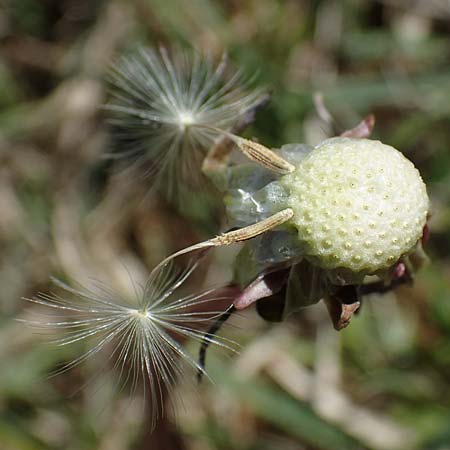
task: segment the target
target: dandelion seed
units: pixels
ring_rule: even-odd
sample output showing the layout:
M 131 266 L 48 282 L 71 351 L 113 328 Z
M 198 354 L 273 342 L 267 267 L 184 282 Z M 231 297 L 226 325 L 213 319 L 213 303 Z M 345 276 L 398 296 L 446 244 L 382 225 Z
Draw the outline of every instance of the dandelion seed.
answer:
M 112 87 L 112 102 L 105 107 L 111 113 L 117 148 L 110 156 L 125 161 L 128 170 L 141 172 L 152 179 L 152 184 L 163 184 L 170 195 L 176 194 L 177 183 L 198 181 L 201 162 L 205 153 L 218 135 L 212 128 L 228 130 L 250 109 L 254 106 L 261 95 L 261 90 L 249 92 L 245 89 L 246 83 L 240 71 L 230 75 L 226 71 L 226 57 L 215 66 L 209 58 L 180 51 L 175 52 L 171 58 L 164 48 L 159 53 L 153 50 L 141 49 L 133 55 L 123 57 L 113 69 L 109 80 Z
M 109 360 L 114 362 L 114 366 L 119 372 L 119 384 L 124 385 L 130 383 L 134 392 L 139 381 L 144 381 L 144 390 L 148 389 L 151 401 L 153 427 L 163 413 L 165 393 L 172 394 L 177 381 L 182 376 L 185 380 L 188 369 L 207 375 L 205 370 L 183 346 L 181 342 L 188 338 L 202 343 L 205 339 L 211 344 L 235 352 L 237 347 L 233 342 L 225 338 L 209 335 L 204 332 L 222 311 L 212 311 L 214 303 L 229 297 L 214 295 L 215 290 L 208 290 L 198 294 L 179 297 L 173 295 L 198 266 L 197 262 L 190 265 L 185 271 L 176 273 L 167 266 L 153 271 L 145 287 L 136 287 L 134 299 L 127 299 L 102 283 L 96 282 L 89 287 L 78 286 L 72 287 L 54 279 L 55 284 L 63 291 L 63 295 L 51 294 L 41 294 L 28 301 L 54 309 L 58 314 L 58 319 L 50 321 L 26 321 L 34 326 L 65 331 L 64 336 L 56 340 L 57 345 L 64 346 L 88 339 L 94 343 L 83 354 L 64 366 L 60 372 L 71 369 L 102 351 L 109 351 Z

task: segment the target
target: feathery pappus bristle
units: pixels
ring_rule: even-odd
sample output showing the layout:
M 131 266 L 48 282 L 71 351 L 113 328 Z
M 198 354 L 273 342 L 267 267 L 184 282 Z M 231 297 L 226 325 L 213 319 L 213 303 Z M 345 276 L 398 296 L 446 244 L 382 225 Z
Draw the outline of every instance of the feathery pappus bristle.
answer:
M 255 105 L 262 94 L 261 90 L 248 91 L 246 81 L 240 71 L 229 74 L 225 55 L 217 65 L 209 58 L 198 53 L 179 50 L 170 55 L 164 47 L 158 51 L 140 48 L 136 53 L 125 56 L 112 68 L 109 79 L 112 99 L 105 107 L 109 112 L 111 117 L 114 150 L 108 156 L 122 161 L 124 170 L 136 171 L 150 178 L 150 185 L 160 185 L 171 195 L 178 193 L 180 184 L 188 185 L 198 181 L 203 157 L 218 135 L 211 128 L 228 130 L 250 109 Z
M 194 295 L 180 296 L 174 295 L 197 267 L 198 262 L 193 262 L 183 271 L 176 272 L 169 265 L 153 270 L 145 286 L 135 286 L 133 298 L 126 298 L 118 292 L 102 283 L 92 281 L 89 286 L 70 286 L 58 280 L 52 280 L 62 293 L 40 294 L 36 297 L 27 300 L 51 309 L 57 314 L 36 320 L 26 320 L 34 327 L 50 329 L 64 334 L 53 341 L 58 345 L 63 346 L 89 340 L 88 350 L 64 366 L 58 373 L 69 370 L 100 352 L 109 352 L 108 359 L 119 373 L 119 386 L 130 384 L 134 392 L 141 381 L 144 393 L 149 395 L 153 427 L 163 413 L 165 400 L 172 395 L 181 376 L 185 380 L 191 371 L 193 382 L 197 373 L 207 374 L 196 358 L 188 352 L 182 342 L 188 340 L 205 342 L 236 353 L 237 345 L 229 339 L 210 335 L 205 331 L 222 312 L 218 307 L 220 301 L 229 299 L 212 289 Z

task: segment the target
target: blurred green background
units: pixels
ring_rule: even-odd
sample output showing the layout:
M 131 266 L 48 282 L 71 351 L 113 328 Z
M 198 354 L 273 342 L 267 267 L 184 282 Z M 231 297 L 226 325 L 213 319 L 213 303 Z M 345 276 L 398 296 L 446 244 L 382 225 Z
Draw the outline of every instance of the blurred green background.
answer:
M 450 450 L 450 3 L 446 0 L 322 1 L 224 0 L 4 0 L 0 7 L 0 450 L 87 449 L 297 450 L 402 449 Z M 177 208 L 155 192 L 149 193 L 145 182 L 125 183 L 102 157 L 111 144 L 101 107 L 107 99 L 103 80 L 111 62 L 121 53 L 142 44 L 186 45 L 218 55 L 227 50 L 233 65 L 256 77 L 255 84 L 269 86 L 274 98 L 246 133 L 273 147 L 289 142 L 316 143 L 333 132 L 316 116 L 312 95 L 319 90 L 341 130 L 355 125 L 364 115 L 373 112 L 377 120 L 374 136 L 404 152 L 418 167 L 427 183 L 432 202 L 431 237 L 427 250 L 432 263 L 419 274 L 413 287 L 403 287 L 394 294 L 367 299 L 360 314 L 341 334 L 334 331 L 321 304 L 278 325 L 266 324 L 251 310 L 234 320 L 237 330 L 227 332 L 244 345 L 237 358 L 210 357 L 207 364 L 216 383 L 199 387 L 197 394 L 190 384 L 180 384 L 178 393 L 184 404 L 168 409 L 168 417 L 150 434 L 148 413 L 140 396 L 114 390 L 115 373 L 95 373 L 104 361 L 91 361 L 55 378 L 46 375 L 80 353 L 80 348 L 54 348 L 14 318 L 28 318 L 32 308 L 20 299 L 50 290 L 50 275 L 66 279 L 99 278 L 121 288 L 129 283 L 127 271 L 142 282 L 151 268 L 168 253 L 217 233 L 225 227 L 219 196 L 213 194 L 192 198 Z M 200 283 L 227 283 L 236 249 L 216 252 L 188 289 L 196 289 Z

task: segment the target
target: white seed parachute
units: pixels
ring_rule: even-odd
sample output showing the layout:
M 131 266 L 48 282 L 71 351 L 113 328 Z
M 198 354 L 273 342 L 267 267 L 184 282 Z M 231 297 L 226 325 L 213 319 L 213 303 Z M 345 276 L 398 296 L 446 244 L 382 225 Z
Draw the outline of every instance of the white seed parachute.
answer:
M 180 185 L 186 186 L 197 182 L 200 174 L 200 165 L 204 155 L 217 136 L 213 129 L 229 130 L 243 115 L 255 105 L 262 94 L 261 90 L 247 91 L 247 83 L 241 71 L 230 73 L 227 69 L 227 63 L 225 55 L 218 64 L 214 64 L 210 58 L 196 53 L 178 50 L 171 55 L 164 49 L 157 51 L 142 48 L 133 54 L 125 56 L 112 68 L 109 79 L 112 97 L 110 103 L 105 106 L 111 117 L 114 149 L 108 156 L 122 161 L 124 169 L 142 174 L 150 180 L 149 185 L 160 185 L 172 196 L 178 194 Z
M 95 356 L 99 352 L 109 352 L 108 359 L 119 373 L 120 385 L 130 384 L 134 391 L 141 382 L 145 393 L 149 395 L 153 428 L 164 411 L 165 396 L 173 393 L 177 382 L 182 375 L 184 381 L 191 372 L 193 382 L 195 372 L 208 376 L 205 370 L 185 348 L 182 342 L 189 340 L 204 342 L 235 352 L 238 346 L 232 341 L 222 337 L 210 335 L 205 331 L 222 311 L 217 309 L 221 300 L 230 299 L 211 289 L 194 295 L 180 296 L 174 295 L 197 267 L 198 262 L 190 264 L 186 270 L 177 272 L 168 266 L 156 268 L 151 274 L 146 286 L 136 286 L 134 298 L 126 298 L 116 291 L 100 282 L 92 282 L 90 286 L 70 286 L 60 281 L 53 280 L 61 293 L 41 294 L 27 301 L 51 308 L 56 315 L 26 322 L 36 327 L 56 330 L 64 334 L 55 341 L 57 345 L 64 346 L 87 340 L 90 344 L 85 352 L 64 366 L 58 373 L 68 370 Z

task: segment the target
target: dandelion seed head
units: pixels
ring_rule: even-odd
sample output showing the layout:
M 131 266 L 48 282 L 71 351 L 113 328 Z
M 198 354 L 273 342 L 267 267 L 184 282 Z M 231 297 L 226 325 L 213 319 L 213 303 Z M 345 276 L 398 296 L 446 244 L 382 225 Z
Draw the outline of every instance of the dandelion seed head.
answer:
M 109 78 L 111 89 L 111 102 L 104 107 L 109 111 L 113 137 L 113 149 L 108 155 L 122 162 L 121 166 L 127 171 L 137 172 L 151 180 L 151 185 L 162 185 L 170 195 L 179 193 L 179 188 L 199 181 L 201 161 L 218 135 L 210 127 L 228 130 L 250 109 L 256 104 L 262 90 L 247 90 L 248 83 L 240 71 L 232 72 L 228 71 L 225 57 L 215 65 L 210 58 L 194 53 L 175 51 L 170 55 L 164 48 L 159 51 L 141 49 L 135 53 L 125 56 L 112 68 Z
M 425 185 L 417 169 L 402 153 L 392 147 L 375 140 L 339 137 L 326 140 L 314 148 L 305 160 L 297 166 L 296 171 L 284 177 L 280 181 L 289 193 L 287 203 L 294 211 L 293 225 L 297 230 L 306 256 L 321 268 L 334 270 L 342 268 L 357 274 L 373 274 L 385 272 L 391 268 L 393 262 L 414 251 L 416 245 L 422 237 L 428 214 L 429 201 Z M 321 208 L 316 207 L 312 200 L 318 200 Z M 331 212 L 331 217 L 324 215 L 325 211 Z M 328 229 L 324 231 L 323 224 L 328 224 Z M 323 245 L 328 241 L 333 245 Z

